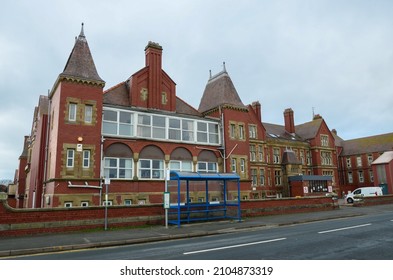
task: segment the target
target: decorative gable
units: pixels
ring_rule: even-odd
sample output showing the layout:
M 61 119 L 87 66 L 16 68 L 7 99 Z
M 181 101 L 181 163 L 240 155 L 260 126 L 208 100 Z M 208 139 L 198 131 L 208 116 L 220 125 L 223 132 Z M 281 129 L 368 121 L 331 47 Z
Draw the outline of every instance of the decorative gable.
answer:
M 176 84 L 162 68 L 162 47 L 158 44 L 153 42 L 149 42 L 145 49 L 146 59 L 146 66 L 142 69 L 131 76 L 127 81 L 129 93 L 130 106 L 169 111 L 176 111 Z

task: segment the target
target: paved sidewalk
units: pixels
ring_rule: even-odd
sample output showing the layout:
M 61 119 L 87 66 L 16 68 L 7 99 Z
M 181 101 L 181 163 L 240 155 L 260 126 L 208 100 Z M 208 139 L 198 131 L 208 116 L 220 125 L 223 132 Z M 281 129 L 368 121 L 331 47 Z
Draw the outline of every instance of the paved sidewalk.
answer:
M 375 212 L 388 211 L 393 211 L 393 205 L 384 205 L 368 207 L 354 207 L 347 205 L 342 205 L 335 210 L 305 213 L 265 216 L 253 218 L 246 218 L 241 222 L 229 220 L 188 224 L 185 224 L 180 227 L 170 225 L 167 229 L 165 226 L 154 226 L 141 228 L 121 229 L 107 230 L 87 232 L 65 233 L 3 238 L 0 241 L 0 257 L 21 255 L 89 248 L 133 244 L 141 243 L 210 235 L 221 234 L 239 230 L 245 230 L 257 227 L 265 227 L 265 228 L 317 221 L 322 220 L 343 218 L 363 215 Z

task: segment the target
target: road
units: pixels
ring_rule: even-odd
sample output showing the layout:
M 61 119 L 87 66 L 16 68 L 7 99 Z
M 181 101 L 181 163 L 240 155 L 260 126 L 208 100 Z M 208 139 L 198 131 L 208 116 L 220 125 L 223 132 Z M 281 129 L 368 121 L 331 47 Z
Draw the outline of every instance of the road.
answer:
M 393 260 L 393 211 L 387 211 L 380 213 L 357 217 L 321 221 L 310 223 L 268 228 L 256 228 L 219 235 L 134 245 L 84 250 L 17 257 L 13 259 L 36 260 L 261 260 L 359 260 Z

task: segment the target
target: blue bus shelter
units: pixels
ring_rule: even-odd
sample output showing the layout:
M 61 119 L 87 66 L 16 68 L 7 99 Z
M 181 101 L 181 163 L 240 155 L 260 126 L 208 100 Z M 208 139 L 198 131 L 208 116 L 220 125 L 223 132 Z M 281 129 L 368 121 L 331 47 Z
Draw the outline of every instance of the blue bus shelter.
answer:
M 170 194 L 170 202 L 168 224 L 176 224 L 179 228 L 181 223 L 188 223 L 194 221 L 205 221 L 217 219 L 233 219 L 241 221 L 240 196 L 240 177 L 235 173 L 212 173 L 186 172 L 170 171 L 170 180 L 168 183 L 168 190 Z

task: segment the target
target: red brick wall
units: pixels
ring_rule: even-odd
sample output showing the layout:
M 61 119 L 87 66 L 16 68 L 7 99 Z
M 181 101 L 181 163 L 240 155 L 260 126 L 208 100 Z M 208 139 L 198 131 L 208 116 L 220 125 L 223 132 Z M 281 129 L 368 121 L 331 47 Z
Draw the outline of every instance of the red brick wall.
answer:
M 316 197 L 306 198 L 291 198 L 275 199 L 248 201 L 241 201 L 242 217 L 258 216 L 273 215 L 288 214 L 319 211 L 332 210 L 335 208 L 331 197 Z
M 385 204 L 393 204 L 393 195 L 385 195 L 381 196 L 365 197 L 360 201 L 358 202 L 354 202 L 353 206 L 369 206 Z
M 0 202 L 0 236 L 11 236 L 31 234 L 44 233 L 64 232 L 95 228 L 104 228 L 105 207 L 76 208 L 55 208 L 47 210 L 45 209 L 16 209 L 12 208 L 6 203 Z M 164 212 L 162 205 L 146 205 L 142 206 L 108 207 L 108 227 L 131 226 L 153 224 L 163 224 Z
M 16 209 L 12 208 L 4 201 L 0 201 L 0 236 L 11 236 L 33 234 L 46 233 L 65 232 L 104 227 L 105 207 L 70 208 L 34 209 Z M 315 211 L 331 210 L 334 209 L 331 198 L 319 197 L 314 198 L 280 199 L 245 201 L 241 202 L 242 217 L 260 216 Z M 112 227 L 160 224 L 164 225 L 164 210 L 161 203 L 152 205 L 118 206 L 108 208 L 108 226 Z

